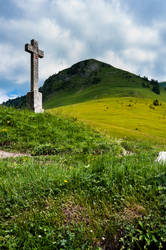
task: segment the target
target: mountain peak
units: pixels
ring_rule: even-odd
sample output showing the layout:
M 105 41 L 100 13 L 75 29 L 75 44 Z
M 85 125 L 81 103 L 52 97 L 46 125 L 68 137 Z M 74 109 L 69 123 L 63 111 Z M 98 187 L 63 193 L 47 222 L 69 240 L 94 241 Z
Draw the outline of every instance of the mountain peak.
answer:
M 39 90 L 43 93 L 43 97 L 44 107 L 48 108 L 77 103 L 101 98 L 105 97 L 122 96 L 127 96 L 142 97 L 152 95 L 152 91 L 155 92 L 155 86 L 156 82 L 153 81 L 152 83 L 146 79 L 126 71 L 119 69 L 108 64 L 102 62 L 95 59 L 88 59 L 79 62 L 73 65 L 69 68 L 63 70 L 56 74 L 54 74 L 47 79 Z M 21 107 L 25 106 L 26 102 L 25 96 L 7 102 L 6 105 L 10 106 Z
M 109 67 L 111 66 L 107 64 L 99 61 L 95 59 L 86 59 L 88 60 L 84 60 L 77 63 L 71 66 L 67 71 L 68 74 L 71 75 L 78 74 L 82 76 L 88 77 L 89 75 L 95 71 L 99 70 L 101 68 L 99 67 L 104 67 L 109 66 Z

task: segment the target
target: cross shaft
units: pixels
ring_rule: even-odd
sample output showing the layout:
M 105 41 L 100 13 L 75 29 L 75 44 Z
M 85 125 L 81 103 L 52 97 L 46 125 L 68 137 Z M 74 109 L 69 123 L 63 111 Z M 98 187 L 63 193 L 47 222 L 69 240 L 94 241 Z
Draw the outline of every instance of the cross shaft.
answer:
M 41 49 L 40 51 L 38 47 L 38 42 L 36 40 L 32 39 L 31 42 L 31 44 L 25 44 L 25 51 L 31 54 L 31 91 L 38 91 L 38 58 L 42 58 L 44 57 L 44 53 Z

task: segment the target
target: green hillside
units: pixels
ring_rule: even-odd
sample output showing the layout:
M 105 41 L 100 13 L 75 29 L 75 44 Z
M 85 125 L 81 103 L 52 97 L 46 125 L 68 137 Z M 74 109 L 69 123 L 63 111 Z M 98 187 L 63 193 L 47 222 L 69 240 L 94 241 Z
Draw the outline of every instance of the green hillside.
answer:
M 165 82 L 161 82 L 158 84 L 162 87 L 166 87 L 166 82 L 164 81 Z
M 75 121 L 75 119 L 66 119 L 60 116 L 53 116 L 47 113 L 41 114 L 36 114 L 32 112 L 26 110 L 20 111 L 12 108 L 0 107 L 0 148 L 15 151 L 30 153 L 33 155 L 43 155 L 47 154 L 68 153 L 73 153 L 88 152 L 90 146 L 92 153 L 98 152 L 100 151 L 109 149 L 109 144 L 107 149 L 107 143 L 104 137 L 98 133 L 94 133 L 90 128 L 80 123 Z
M 166 231 L 166 201 L 165 197 L 166 181 L 166 165 L 155 162 L 159 150 L 165 150 L 164 146 L 158 147 L 148 143 L 125 140 L 113 140 L 93 130 L 74 119 L 68 119 L 58 115 L 51 115 L 47 113 L 37 114 L 24 110 L 16 110 L 12 108 L 0 107 L 0 149 L 11 151 L 22 151 L 32 155 L 15 158 L 0 159 L 0 249 L 64 249 L 69 250 L 86 249 L 93 250 L 112 249 L 116 250 L 123 249 L 165 249 L 166 245 L 165 235 Z
M 44 83 L 40 90 L 43 94 L 44 109 L 51 108 L 78 103 L 108 97 L 125 97 L 132 96 L 130 97 L 153 98 L 158 98 L 162 100 L 166 100 L 166 93 L 162 88 L 162 93 L 163 94 L 159 95 L 160 91 L 158 82 L 154 81 L 150 81 L 145 77 L 140 77 L 136 75 L 120 69 L 114 67 L 110 65 L 93 59 L 89 59 L 75 64 L 71 67 L 49 77 Z M 17 108 L 21 108 L 26 106 L 26 99 L 24 95 L 23 97 L 19 97 L 13 100 L 10 100 L 4 104 L 8 106 L 13 106 Z
M 146 78 L 142 78 L 129 72 L 118 69 L 112 66 L 93 59 L 80 62 L 74 65 L 70 68 L 62 71 L 59 73 L 52 76 L 46 80 L 41 90 L 43 92 L 44 108 L 50 108 L 72 104 L 108 97 L 141 97 L 156 98 L 155 87 L 156 82 L 150 81 Z M 160 98 L 164 98 L 166 101 L 166 95 L 164 90 Z M 156 87 L 159 88 L 158 82 Z
M 103 133 L 105 133 L 112 137 L 117 138 L 126 138 L 139 141 L 141 140 L 146 141 L 153 143 L 164 144 L 166 143 L 166 102 L 160 102 L 156 99 L 141 98 L 129 97 L 121 97 L 117 98 L 104 98 L 96 100 L 59 107 L 48 110 L 52 114 L 62 114 L 69 117 L 74 117 L 80 120 L 85 122 L 90 125 L 94 128 Z
M 126 137 L 130 139 L 144 140 L 163 144 L 166 142 L 165 111 L 166 92 L 164 88 L 160 86 L 158 82 L 154 80 L 149 81 L 147 77 L 141 77 L 114 67 L 110 65 L 93 59 L 89 59 L 75 64 L 71 67 L 49 77 L 40 89 L 43 95 L 44 108 L 53 114 L 58 113 L 80 119 L 97 129 L 110 135 L 108 136 L 122 138 Z M 21 107 L 25 107 L 25 96 L 6 102 L 7 106 L 13 105 L 17 108 Z M 155 103 L 157 99 L 157 105 Z

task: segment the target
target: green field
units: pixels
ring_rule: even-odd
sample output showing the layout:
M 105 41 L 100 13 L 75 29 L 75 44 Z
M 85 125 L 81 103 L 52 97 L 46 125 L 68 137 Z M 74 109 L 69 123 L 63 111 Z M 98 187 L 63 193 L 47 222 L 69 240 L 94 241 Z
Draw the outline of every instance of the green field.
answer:
M 159 106 L 155 106 L 152 99 L 146 99 L 130 97 L 122 97 L 120 98 L 105 98 L 87 102 L 55 108 L 49 110 L 52 114 L 56 113 L 74 117 L 80 120 L 85 122 L 95 128 L 113 137 L 133 139 L 150 141 L 156 143 L 165 144 L 166 140 L 166 102 L 160 102 Z
M 0 107 L 0 133 L 1 137 L 0 148 L 10 151 L 18 151 L 27 152 L 33 156 L 27 156 L 0 160 L 0 249 L 94 249 L 98 250 L 107 249 L 164 249 L 166 245 L 166 198 L 165 194 L 166 186 L 166 169 L 165 164 L 159 164 L 155 162 L 159 150 L 164 150 L 163 146 L 157 147 L 149 143 L 132 141 L 126 139 L 114 140 L 95 131 L 75 119 L 68 119 L 58 115 L 42 114 L 35 114 L 25 110 L 23 111 Z M 158 107 L 162 112 L 162 106 Z M 145 103 L 139 104 L 144 107 Z M 118 106 L 121 107 L 121 101 Z

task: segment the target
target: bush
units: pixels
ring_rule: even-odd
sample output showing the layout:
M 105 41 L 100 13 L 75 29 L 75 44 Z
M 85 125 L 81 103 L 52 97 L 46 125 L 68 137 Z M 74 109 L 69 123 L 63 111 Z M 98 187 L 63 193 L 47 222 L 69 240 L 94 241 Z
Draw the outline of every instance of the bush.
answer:
M 150 88 L 150 86 L 148 82 L 147 83 L 143 82 L 142 85 L 144 88 Z
M 143 79 L 148 82 L 148 80 L 149 82 L 148 77 L 144 76 Z
M 152 79 L 150 82 L 150 83 L 152 86 L 152 91 L 157 94 L 160 94 L 160 88 L 159 84 L 157 80 Z
M 157 99 L 153 101 L 153 105 L 156 106 L 162 105 L 161 104 L 158 99 Z

